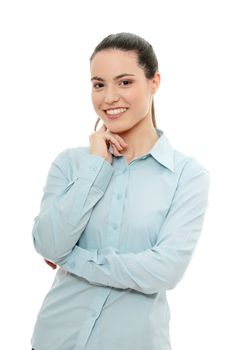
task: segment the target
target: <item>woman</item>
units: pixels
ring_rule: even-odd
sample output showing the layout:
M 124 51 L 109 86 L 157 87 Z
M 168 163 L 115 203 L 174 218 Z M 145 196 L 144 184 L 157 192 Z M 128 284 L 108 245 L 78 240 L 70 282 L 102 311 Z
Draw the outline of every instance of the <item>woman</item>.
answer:
M 153 99 L 160 82 L 157 59 L 152 47 L 145 39 L 130 33 L 117 33 L 104 38 L 95 49 L 90 59 L 93 107 L 99 117 L 89 140 L 90 146 L 70 148 L 60 152 L 52 163 L 49 171 L 39 214 L 35 219 L 32 233 L 35 250 L 54 268 L 59 265 L 52 287 L 45 297 L 37 318 L 31 342 L 34 350 L 98 350 L 166 350 L 171 349 L 169 334 L 169 308 L 166 297 L 166 291 L 174 288 L 181 279 L 189 263 L 201 232 L 208 203 L 209 173 L 196 159 L 173 149 L 163 131 L 156 126 Z M 102 121 L 101 127 L 96 131 L 98 120 Z

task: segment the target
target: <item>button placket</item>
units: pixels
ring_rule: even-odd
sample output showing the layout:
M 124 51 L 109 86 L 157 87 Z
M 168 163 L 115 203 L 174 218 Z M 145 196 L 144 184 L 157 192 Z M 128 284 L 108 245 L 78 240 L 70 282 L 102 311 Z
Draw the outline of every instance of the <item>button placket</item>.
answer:
M 122 175 L 122 171 L 118 172 L 118 176 L 116 176 L 115 181 L 112 200 L 110 205 L 109 218 L 108 220 L 109 224 L 107 231 L 108 242 L 107 244 L 108 246 L 112 246 L 118 248 L 118 245 L 121 225 L 123 216 L 124 202 L 123 200 L 125 192 L 126 192 L 128 179 L 128 173 L 126 168 L 124 172 Z
M 96 290 L 96 295 L 94 299 L 93 297 L 93 302 L 91 303 L 90 308 L 93 308 L 91 312 L 83 323 L 82 327 L 79 333 L 79 339 L 77 345 L 77 350 L 82 349 L 84 350 L 86 346 L 88 340 L 91 334 L 93 328 L 95 324 L 96 320 L 99 316 L 100 315 L 105 302 L 108 297 L 111 290 L 110 288 L 100 288 Z

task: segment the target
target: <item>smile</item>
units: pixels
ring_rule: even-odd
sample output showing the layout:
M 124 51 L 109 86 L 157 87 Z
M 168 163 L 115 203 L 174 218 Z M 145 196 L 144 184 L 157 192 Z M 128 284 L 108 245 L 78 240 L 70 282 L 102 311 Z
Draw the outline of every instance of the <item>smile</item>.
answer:
M 127 110 L 127 108 L 119 108 L 117 109 L 113 109 L 105 110 L 105 113 L 108 119 L 111 120 L 120 118 Z
M 126 111 L 128 109 L 124 108 L 119 108 L 117 109 L 109 109 L 105 111 L 107 114 L 112 115 L 116 115 Z

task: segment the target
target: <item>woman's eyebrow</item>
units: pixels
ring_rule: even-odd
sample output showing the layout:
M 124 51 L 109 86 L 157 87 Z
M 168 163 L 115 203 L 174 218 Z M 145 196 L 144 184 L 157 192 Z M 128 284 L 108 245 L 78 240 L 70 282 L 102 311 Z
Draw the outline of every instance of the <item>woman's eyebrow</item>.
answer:
M 116 80 L 125 76 L 136 76 L 133 74 L 132 74 L 125 73 L 121 74 L 115 77 L 114 80 Z M 100 81 L 104 81 L 105 80 L 100 77 L 96 76 L 95 76 L 91 78 L 91 81 L 96 80 Z

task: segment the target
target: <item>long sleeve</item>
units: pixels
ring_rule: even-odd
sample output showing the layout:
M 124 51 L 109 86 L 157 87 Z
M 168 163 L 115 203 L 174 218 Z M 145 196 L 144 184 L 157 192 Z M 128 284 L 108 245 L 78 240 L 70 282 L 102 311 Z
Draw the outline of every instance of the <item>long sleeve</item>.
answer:
M 124 289 L 133 289 L 146 294 L 152 294 L 157 292 L 174 288 L 181 279 L 190 261 L 200 235 L 202 228 L 207 207 L 208 207 L 209 179 L 209 175 L 208 171 L 198 166 L 191 161 L 185 165 L 178 182 L 176 190 L 168 212 L 162 225 L 156 243 L 152 248 L 136 253 L 121 253 L 114 247 L 109 246 L 101 249 L 86 250 L 76 245 L 72 251 L 67 257 L 60 261 L 59 265 L 66 270 L 89 281 L 90 283 L 100 285 Z
M 87 224 L 93 208 L 103 195 L 107 188 L 113 173 L 113 166 L 102 157 L 88 153 L 83 153 L 82 147 L 77 149 L 74 157 L 73 149 L 67 149 L 58 154 L 52 163 L 48 172 L 46 184 L 43 190 L 44 192 L 41 202 L 39 215 L 35 217 L 32 232 L 34 246 L 37 252 L 47 259 L 57 262 L 69 253 L 78 241 Z

